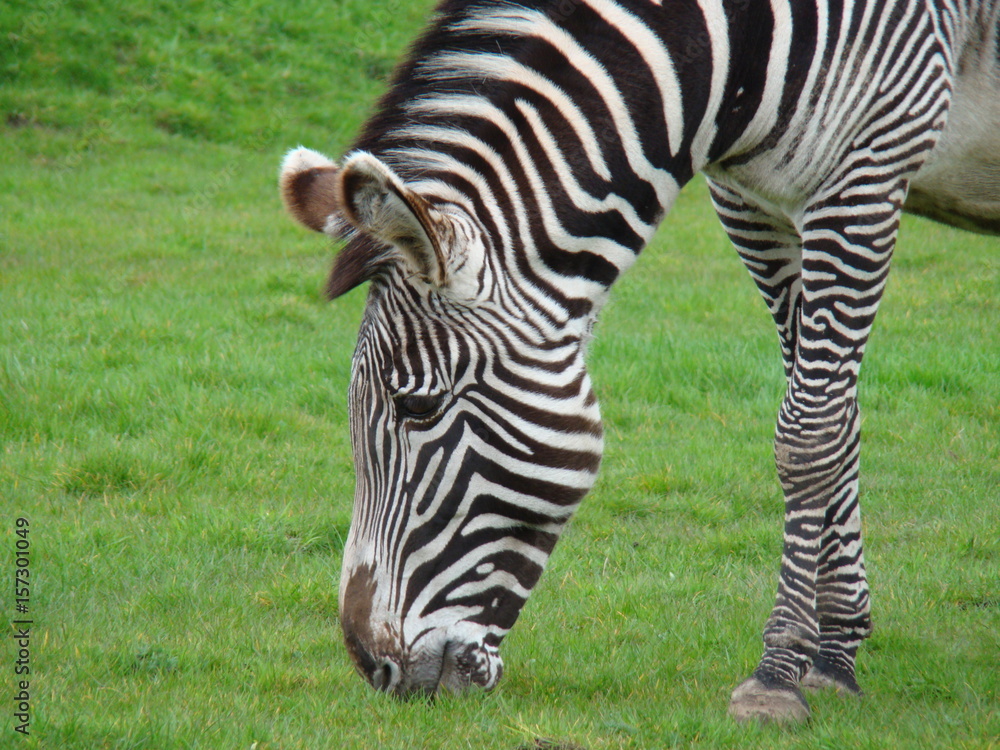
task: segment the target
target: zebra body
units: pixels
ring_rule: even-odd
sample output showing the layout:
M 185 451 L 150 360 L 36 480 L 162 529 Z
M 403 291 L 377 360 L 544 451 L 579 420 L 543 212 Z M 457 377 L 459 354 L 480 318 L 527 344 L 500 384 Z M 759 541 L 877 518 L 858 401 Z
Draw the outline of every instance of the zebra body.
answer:
M 561 530 L 595 480 L 602 449 L 602 423 L 583 360 L 591 329 L 614 281 L 635 261 L 684 184 L 698 171 L 706 173 L 717 212 L 776 321 L 788 384 L 776 427 L 775 456 L 786 500 L 784 553 L 775 608 L 764 630 L 765 652 L 754 675 L 735 690 L 730 710 L 738 718 L 802 719 L 809 714 L 800 683 L 855 691 L 854 654 L 870 627 L 858 501 L 857 373 L 885 281 L 902 207 L 975 231 L 1000 233 L 1000 0 L 803 1 L 799 0 L 559 0 L 528 2 L 445 1 L 342 166 L 306 149 L 293 150 L 282 165 L 281 190 L 290 212 L 306 226 L 347 240 L 329 280 L 330 297 L 372 281 L 354 358 L 349 402 L 358 487 L 341 580 L 341 619 L 348 647 L 360 672 L 377 687 L 401 694 L 494 685 L 503 671 L 498 649 L 538 579 Z

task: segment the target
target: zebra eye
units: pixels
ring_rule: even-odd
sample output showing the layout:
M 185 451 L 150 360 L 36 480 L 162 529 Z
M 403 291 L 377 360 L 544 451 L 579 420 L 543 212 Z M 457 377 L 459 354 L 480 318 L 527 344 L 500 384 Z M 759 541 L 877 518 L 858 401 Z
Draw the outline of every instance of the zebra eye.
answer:
M 395 402 L 399 417 L 413 419 L 426 419 L 435 415 L 442 406 L 444 399 L 444 394 L 426 395 L 411 394 L 396 397 Z

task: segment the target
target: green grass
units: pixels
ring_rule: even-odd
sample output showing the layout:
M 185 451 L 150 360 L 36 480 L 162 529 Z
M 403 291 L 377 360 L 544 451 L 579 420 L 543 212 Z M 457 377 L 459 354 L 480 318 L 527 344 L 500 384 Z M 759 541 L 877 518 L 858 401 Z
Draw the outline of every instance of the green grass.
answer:
M 504 647 L 507 675 L 494 693 L 405 705 L 375 694 L 352 672 L 337 626 L 336 578 L 354 490 L 346 421 L 346 378 L 364 290 L 327 305 L 320 296 L 332 249 L 282 216 L 273 178 L 284 149 L 302 143 L 335 154 L 346 146 L 431 3 L 416 2 L 108 4 L 52 0 L 4 5 L 0 25 L 0 561 L 12 572 L 18 515 L 31 520 L 31 737 L 15 736 L 12 700 L 0 711 L 0 746 L 68 750 L 143 748 L 522 748 L 548 739 L 567 748 L 996 748 L 1000 734 L 1000 327 L 998 242 L 908 219 L 862 375 L 864 508 L 876 630 L 860 656 L 863 701 L 816 696 L 812 724 L 792 730 L 734 726 L 725 715 L 729 691 L 755 664 L 775 585 L 780 549 L 781 503 L 769 445 L 783 385 L 776 338 L 765 309 L 712 215 L 701 183 L 686 190 L 658 238 L 616 290 L 598 328 L 590 362 L 606 420 L 608 447 L 600 481 L 557 548 L 547 572 Z M 14 695 L 14 641 L 0 647 L 0 693 Z M 13 590 L 6 585 L 0 609 L 13 620 Z

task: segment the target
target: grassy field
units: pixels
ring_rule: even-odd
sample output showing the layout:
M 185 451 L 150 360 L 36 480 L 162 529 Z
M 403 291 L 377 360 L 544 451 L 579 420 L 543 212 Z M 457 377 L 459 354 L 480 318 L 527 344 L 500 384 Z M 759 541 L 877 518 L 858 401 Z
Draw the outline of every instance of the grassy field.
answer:
M 327 304 L 320 295 L 333 250 L 283 216 L 274 183 L 283 150 L 301 143 L 335 154 L 346 146 L 431 4 L 425 0 L 372 2 L 117 4 L 46 0 L 6 3 L 0 21 L 0 555 L 6 577 L 0 609 L 8 621 L 30 617 L 30 736 L 15 733 L 18 644 L 6 637 L 0 646 L 0 746 L 61 750 L 211 748 L 564 748 L 998 748 L 1000 733 L 1000 243 L 908 219 L 862 375 L 864 508 L 876 631 L 860 656 L 861 701 L 816 696 L 813 722 L 796 730 L 734 726 L 725 715 L 729 691 L 754 666 L 777 578 L 782 510 L 770 445 L 783 385 L 775 333 L 756 292 L 711 214 L 703 184 L 690 185 L 655 243 L 617 288 L 599 326 L 590 361 L 609 433 L 602 478 L 557 548 L 545 576 L 505 645 L 506 677 L 494 693 L 403 704 L 374 693 L 352 672 L 337 626 L 336 583 L 353 488 L 345 403 L 349 361 L 365 291 Z M 29 612 L 17 614 L 12 584 L 18 544 L 26 535 L 30 562 Z

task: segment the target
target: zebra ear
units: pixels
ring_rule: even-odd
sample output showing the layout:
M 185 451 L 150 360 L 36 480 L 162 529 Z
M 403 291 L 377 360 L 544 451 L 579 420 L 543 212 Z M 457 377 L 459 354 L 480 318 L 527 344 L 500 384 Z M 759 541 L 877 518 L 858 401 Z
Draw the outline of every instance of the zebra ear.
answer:
M 330 220 L 338 213 L 337 178 L 339 170 L 334 162 L 318 152 L 300 147 L 289 152 L 282 163 L 279 180 L 280 193 L 287 210 L 298 221 L 314 231 L 324 232 Z
M 426 199 L 404 185 L 388 166 L 372 155 L 362 152 L 351 157 L 339 172 L 339 194 L 341 215 L 360 231 L 400 250 L 421 276 L 434 285 L 442 287 L 448 283 L 447 258 L 443 246 L 442 237 L 447 235 L 445 224 L 448 220 L 434 209 Z

